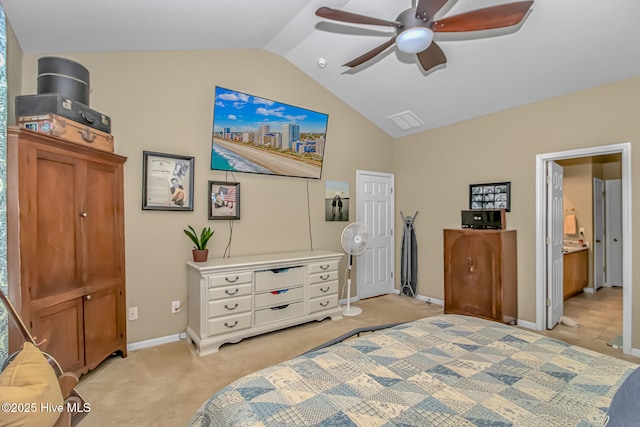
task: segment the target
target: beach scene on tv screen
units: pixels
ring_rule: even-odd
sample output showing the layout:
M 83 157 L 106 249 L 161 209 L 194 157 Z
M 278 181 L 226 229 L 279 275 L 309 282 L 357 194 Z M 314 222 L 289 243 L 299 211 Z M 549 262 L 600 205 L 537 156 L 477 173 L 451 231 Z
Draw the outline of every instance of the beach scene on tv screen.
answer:
M 215 91 L 212 142 L 211 170 L 219 170 L 320 179 L 325 148 L 328 115 L 232 90 L 216 87 Z

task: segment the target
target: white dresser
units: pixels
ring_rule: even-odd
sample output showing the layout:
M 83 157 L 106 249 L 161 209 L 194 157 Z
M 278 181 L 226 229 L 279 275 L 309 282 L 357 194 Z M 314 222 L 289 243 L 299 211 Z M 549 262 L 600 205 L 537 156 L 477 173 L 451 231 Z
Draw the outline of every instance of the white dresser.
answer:
M 338 304 L 338 266 L 343 254 L 338 252 L 316 250 L 216 259 L 202 263 L 188 262 L 189 317 L 187 331 L 189 338 L 195 345 L 197 352 L 200 356 L 216 352 L 223 343 L 236 343 L 244 338 L 284 328 L 314 320 L 322 320 L 330 316 L 332 320 L 342 319 L 342 311 Z

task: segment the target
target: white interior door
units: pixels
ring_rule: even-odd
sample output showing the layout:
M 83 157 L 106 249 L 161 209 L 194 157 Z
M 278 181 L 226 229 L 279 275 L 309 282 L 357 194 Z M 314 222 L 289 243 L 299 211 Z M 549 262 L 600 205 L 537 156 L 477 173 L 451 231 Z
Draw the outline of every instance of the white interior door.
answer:
M 359 256 L 357 260 L 357 292 L 360 299 L 391 293 L 393 291 L 394 257 L 393 231 L 394 225 L 394 209 L 393 186 L 394 178 L 392 174 L 363 171 L 357 171 L 357 221 L 364 224 L 370 237 L 368 247 L 364 254 Z
M 547 205 L 548 209 L 547 216 L 547 296 L 547 328 L 552 329 L 559 321 L 563 313 L 563 254 L 562 250 L 563 242 L 563 224 L 564 220 L 563 209 L 563 167 L 552 161 L 547 162 L 547 192 L 548 198 Z
M 593 245 L 594 263 L 594 269 L 593 273 L 595 290 L 605 285 L 605 273 L 604 275 L 605 257 L 604 230 L 605 220 L 604 181 L 598 178 L 594 178 L 593 194 L 594 214 L 594 241 Z
M 623 286 L 623 281 L 622 274 L 623 268 L 622 243 L 623 239 L 622 226 L 622 213 L 621 209 L 622 201 L 622 180 L 605 180 L 605 218 L 606 264 L 606 282 L 607 286 Z

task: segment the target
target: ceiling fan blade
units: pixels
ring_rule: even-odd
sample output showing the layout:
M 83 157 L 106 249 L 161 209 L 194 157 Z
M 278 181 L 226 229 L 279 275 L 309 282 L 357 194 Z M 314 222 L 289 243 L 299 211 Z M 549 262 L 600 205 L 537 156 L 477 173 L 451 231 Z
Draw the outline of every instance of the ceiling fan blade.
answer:
M 523 1 L 485 8 L 453 16 L 439 20 L 433 23 L 432 30 L 435 32 L 461 32 L 483 30 L 507 27 L 518 24 L 524 18 L 534 1 Z
M 419 0 L 416 9 L 416 17 L 426 22 L 427 20 L 432 19 L 435 15 L 449 0 Z
M 401 23 L 393 21 L 388 21 L 339 10 L 326 7 L 321 7 L 316 11 L 316 15 L 327 19 L 358 24 L 375 25 L 397 27 L 402 27 Z
M 355 67 L 373 58 L 382 52 L 395 43 L 396 36 L 391 38 L 391 39 L 379 46 L 352 60 L 342 66 Z
M 423 69 L 427 71 L 439 65 L 446 63 L 446 58 L 443 52 L 439 46 L 433 41 L 430 46 L 426 49 L 418 53 L 417 52 L 417 57 Z

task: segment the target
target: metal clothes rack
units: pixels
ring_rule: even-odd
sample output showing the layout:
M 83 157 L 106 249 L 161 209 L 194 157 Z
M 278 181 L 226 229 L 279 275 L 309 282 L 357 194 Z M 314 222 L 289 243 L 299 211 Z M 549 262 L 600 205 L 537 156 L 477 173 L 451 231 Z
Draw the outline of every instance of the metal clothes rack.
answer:
M 401 210 L 400 213 L 404 223 L 404 231 L 402 241 L 401 286 L 400 294 L 410 295 L 414 298 L 416 298 L 417 275 L 417 244 L 413 224 L 418 212 L 417 210 L 413 217 L 409 216 L 405 217 Z

